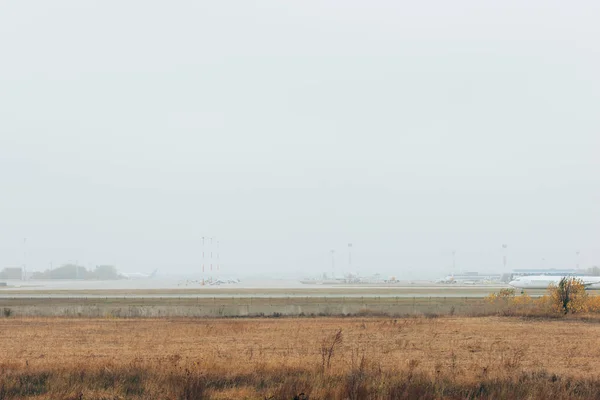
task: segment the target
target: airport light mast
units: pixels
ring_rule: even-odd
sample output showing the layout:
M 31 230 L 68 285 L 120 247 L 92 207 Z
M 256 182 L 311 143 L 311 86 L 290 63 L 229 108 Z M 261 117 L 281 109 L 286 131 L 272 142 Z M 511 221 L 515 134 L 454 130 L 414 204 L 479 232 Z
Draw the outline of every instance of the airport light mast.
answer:
M 22 280 L 27 280 L 27 267 L 26 248 L 26 238 L 24 238 L 23 241 L 23 263 L 22 276 Z
M 453 275 L 455 273 L 456 265 L 456 252 L 454 249 L 452 252 L 452 261 L 453 273 L 452 271 Z
M 352 273 L 352 267 L 351 269 L 352 261 L 352 247 L 353 247 L 352 243 L 348 243 L 348 269 L 347 273 L 350 274 Z
M 335 250 L 332 249 L 331 252 L 331 256 L 332 274 L 332 279 L 335 279 L 335 257 L 334 259 Z
M 213 278 L 213 239 L 215 238 L 211 237 L 210 240 L 210 267 L 211 275 L 210 279 L 212 282 Z
M 503 244 L 502 246 L 503 250 L 503 262 L 504 272 L 506 272 L 507 260 L 507 244 Z

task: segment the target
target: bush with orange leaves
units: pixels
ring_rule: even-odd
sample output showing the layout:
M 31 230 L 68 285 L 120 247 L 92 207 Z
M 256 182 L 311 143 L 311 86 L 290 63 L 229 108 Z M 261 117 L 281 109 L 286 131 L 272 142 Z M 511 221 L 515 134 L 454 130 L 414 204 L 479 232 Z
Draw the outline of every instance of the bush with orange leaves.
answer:
M 599 313 L 600 313 L 600 295 L 588 296 L 590 295 L 588 295 L 586 303 L 588 312 Z
M 562 278 L 558 285 L 550 285 L 547 294 L 535 299 L 526 294 L 515 296 L 514 289 L 502 289 L 499 293 L 494 293 L 486 297 L 487 302 L 497 306 L 499 312 L 505 315 L 559 315 L 592 312 L 600 312 L 600 296 L 588 296 L 585 290 L 585 285 L 580 279 L 574 278 Z
M 563 277 L 557 285 L 551 285 L 549 288 L 549 292 L 553 306 L 556 311 L 564 314 L 573 313 L 580 313 L 588 311 L 588 306 L 587 302 L 588 298 L 583 281 L 579 279 Z
M 491 304 L 510 304 L 512 300 L 515 296 L 515 290 L 511 288 L 509 289 L 502 289 L 497 293 L 492 293 L 485 298 L 486 301 Z
M 515 296 L 515 290 L 511 288 L 512 289 L 502 289 L 497 293 L 492 293 L 485 298 L 485 301 L 492 305 L 496 306 L 498 312 L 504 315 L 514 315 L 518 311 L 522 311 L 531 298 L 527 295 Z
M 524 311 L 530 309 L 534 303 L 534 299 L 525 293 L 521 294 L 523 295 L 513 297 L 512 300 L 512 304 L 515 308 L 517 312 L 522 310 Z

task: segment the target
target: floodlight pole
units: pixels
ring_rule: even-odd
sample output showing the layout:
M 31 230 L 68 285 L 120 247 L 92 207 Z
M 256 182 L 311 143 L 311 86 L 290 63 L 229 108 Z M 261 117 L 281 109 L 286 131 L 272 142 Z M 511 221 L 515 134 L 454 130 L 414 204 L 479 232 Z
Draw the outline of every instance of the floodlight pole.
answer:
M 452 260 L 453 274 L 457 272 L 455 270 L 456 268 L 456 252 L 454 249 L 452 252 Z
M 332 273 L 332 279 L 335 279 L 335 260 L 334 256 L 335 250 L 332 249 L 331 251 L 331 255 Z
M 26 247 L 26 238 L 24 238 L 23 241 L 23 265 L 22 276 L 22 280 L 27 280 L 27 261 L 26 254 L 27 256 Z
M 352 243 L 348 243 L 348 271 L 347 271 L 349 274 L 352 273 L 352 266 L 351 268 L 352 262 Z

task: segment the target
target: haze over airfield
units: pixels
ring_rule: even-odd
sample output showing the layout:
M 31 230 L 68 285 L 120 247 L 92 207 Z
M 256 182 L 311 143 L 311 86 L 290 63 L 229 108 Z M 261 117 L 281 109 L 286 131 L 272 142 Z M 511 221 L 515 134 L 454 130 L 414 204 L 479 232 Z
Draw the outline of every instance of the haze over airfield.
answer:
M 452 271 L 452 251 L 456 249 L 456 265 L 464 270 L 502 270 L 501 244 L 509 244 L 509 268 L 574 267 L 579 250 L 581 267 L 600 265 L 600 156 L 600 76 L 600 4 L 592 1 L 421 2 L 363 1 L 103 2 L 59 1 L 3 2 L 0 6 L 0 267 L 23 265 L 23 238 L 27 238 L 26 263 L 31 270 L 76 260 L 86 265 L 114 264 L 127 271 L 199 272 L 202 236 L 219 237 L 224 271 L 241 274 L 270 272 L 312 274 L 330 270 L 330 249 L 336 249 L 338 272 L 347 264 L 347 243 L 354 243 L 353 263 L 362 273 L 381 272 L 404 278 L 434 277 Z

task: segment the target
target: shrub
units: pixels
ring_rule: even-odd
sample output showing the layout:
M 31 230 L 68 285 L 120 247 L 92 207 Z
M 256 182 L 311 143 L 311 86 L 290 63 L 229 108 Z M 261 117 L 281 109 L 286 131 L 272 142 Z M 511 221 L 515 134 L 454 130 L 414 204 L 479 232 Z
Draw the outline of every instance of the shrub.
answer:
M 536 312 L 540 314 L 549 315 L 555 315 L 559 314 L 553 304 L 553 300 L 549 294 L 544 295 L 539 297 L 533 301 L 533 306 Z
M 600 295 L 597 295 L 593 296 L 588 296 L 586 304 L 587 306 L 587 311 L 596 313 L 600 312 Z
M 587 308 L 586 306 L 587 296 L 583 282 L 576 278 L 565 278 L 567 277 L 561 279 L 557 286 L 551 285 L 549 289 L 551 299 L 556 310 L 561 312 L 564 314 L 585 312 Z
M 588 296 L 582 281 L 576 278 L 562 278 L 558 285 L 550 285 L 546 294 L 538 298 L 533 298 L 525 293 L 519 296 L 515 296 L 514 289 L 502 289 L 497 293 L 493 293 L 485 298 L 486 302 L 498 307 L 497 311 L 503 315 L 522 315 L 553 316 L 563 315 L 571 313 L 600 312 L 600 296 Z
M 507 303 L 515 297 L 515 289 L 509 288 L 511 289 L 502 289 L 497 293 L 493 293 L 487 296 L 485 299 L 488 303 L 494 304 L 498 304 L 500 302 Z

